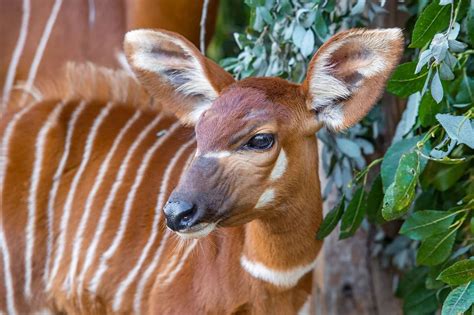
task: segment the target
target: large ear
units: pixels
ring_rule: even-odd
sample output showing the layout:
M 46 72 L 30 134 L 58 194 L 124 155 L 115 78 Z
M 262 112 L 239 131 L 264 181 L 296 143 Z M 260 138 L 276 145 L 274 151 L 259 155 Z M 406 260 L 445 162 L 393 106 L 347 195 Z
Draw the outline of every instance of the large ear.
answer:
M 377 101 L 381 95 L 386 82 L 394 68 L 398 63 L 403 50 L 403 36 L 401 30 L 397 28 L 381 29 L 367 30 L 355 29 L 342 32 L 334 36 L 319 49 L 311 61 L 303 88 L 307 94 L 307 104 L 310 110 L 315 111 L 318 121 L 333 130 L 339 130 L 350 127 L 362 119 Z
M 174 113 L 183 122 L 189 124 L 195 124 L 203 112 L 210 107 L 223 88 L 234 82 L 233 77 L 216 64 L 202 55 L 197 48 L 182 36 L 168 31 L 160 30 L 149 30 L 141 29 L 128 32 L 125 37 L 124 48 L 127 59 L 133 71 L 150 94 L 158 99 L 166 109 Z

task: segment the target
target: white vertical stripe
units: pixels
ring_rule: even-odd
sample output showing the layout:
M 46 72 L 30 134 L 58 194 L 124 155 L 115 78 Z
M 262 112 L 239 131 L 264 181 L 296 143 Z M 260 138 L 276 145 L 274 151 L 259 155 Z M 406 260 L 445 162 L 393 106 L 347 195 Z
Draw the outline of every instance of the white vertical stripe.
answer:
M 167 228 L 165 236 L 161 239 L 159 248 L 157 250 L 153 259 L 153 260 L 146 270 L 139 282 L 135 293 L 134 300 L 134 312 L 140 315 L 141 311 L 141 304 L 146 284 L 148 283 L 150 277 L 157 267 L 159 262 L 166 243 L 171 233 Z M 186 170 L 195 155 L 192 152 L 189 157 L 184 166 L 179 178 L 183 177 Z M 174 256 L 174 263 L 167 265 L 163 274 L 167 274 L 169 272 L 169 268 L 175 264 L 177 252 Z
M 22 17 L 18 40 L 13 53 L 11 61 L 9 65 L 3 90 L 2 105 L 1 103 L 0 111 L 3 111 L 4 107 L 8 103 L 10 96 L 11 91 L 14 81 L 16 73 L 20 58 L 24 48 L 27 36 L 30 16 L 30 0 L 23 0 L 22 11 Z
M 13 116 L 5 129 L 0 150 L 0 190 L 3 191 L 5 176 L 7 168 L 7 165 L 9 161 L 8 156 L 8 151 L 10 144 L 11 138 L 15 127 L 18 122 L 34 105 L 34 103 L 30 104 L 30 105 L 23 108 Z
M 48 233 L 47 240 L 47 251 L 45 263 L 45 268 L 43 276 L 44 285 L 46 285 L 49 278 L 51 258 L 52 258 L 53 242 L 54 215 L 55 209 L 54 209 L 56 197 L 64 170 L 68 159 L 72 142 L 72 138 L 76 125 L 78 119 L 86 107 L 86 103 L 82 101 L 73 112 L 67 126 L 66 138 L 63 153 L 57 169 L 53 178 L 53 185 L 49 193 L 48 201 L 47 216 Z
M 128 169 L 131 158 L 134 156 L 137 149 L 149 134 L 158 124 L 161 120 L 163 116 L 160 114 L 144 129 L 141 132 L 135 140 L 127 152 L 120 166 L 112 187 L 104 205 L 99 221 L 90 245 L 87 252 L 83 268 L 79 277 L 79 281 L 78 290 L 81 290 L 86 273 L 94 260 L 98 244 L 105 229 L 107 221 L 110 215 L 111 209 L 117 193 L 123 181 L 125 175 Z
M 9 161 L 8 156 L 8 151 L 14 130 L 18 122 L 35 104 L 30 104 L 29 106 L 25 107 L 14 115 L 4 131 L 4 136 L 3 136 L 0 154 L 0 189 L 1 193 L 0 197 L 0 201 L 3 202 L 3 195 L 4 183 L 7 167 Z M 8 312 L 11 314 L 17 314 L 15 303 L 14 289 L 11 271 L 10 259 L 10 255 L 3 228 L 3 212 L 0 212 L 0 249 L 2 253 L 3 260 L 4 274 L 6 289 L 6 299 Z
M 198 240 L 194 239 L 191 244 L 187 247 L 181 259 L 174 269 L 169 273 L 167 272 L 157 276 L 157 282 L 164 278 L 162 285 L 162 286 L 166 286 L 170 284 L 181 270 L 183 267 L 189 255 L 194 248 L 197 244 Z M 168 271 L 172 269 L 170 267 L 170 269 Z
M 24 294 L 27 299 L 31 298 L 32 264 L 33 252 L 35 241 L 36 219 L 36 214 L 38 198 L 38 190 L 40 183 L 42 168 L 44 160 L 45 148 L 47 136 L 51 129 L 56 123 L 58 118 L 66 103 L 62 103 L 56 106 L 39 132 L 36 139 L 35 146 L 35 154 L 31 181 L 28 198 L 28 216 L 25 231 L 26 236 L 25 257 L 25 281 Z
M 160 244 L 157 250 L 152 262 L 144 272 L 142 277 L 137 285 L 137 289 L 134 296 L 134 312 L 137 314 L 141 314 L 141 304 L 145 287 L 150 277 L 157 267 L 166 244 L 168 239 L 172 232 L 166 229 L 163 237 L 160 241 Z
M 176 165 L 176 164 L 183 154 L 195 141 L 194 139 L 182 145 L 170 161 L 164 173 L 155 209 L 154 217 L 152 225 L 152 230 L 149 238 L 137 262 L 132 270 L 128 274 L 126 278 L 120 283 L 115 295 L 113 303 L 113 307 L 114 311 L 119 311 L 122 302 L 123 296 L 130 285 L 136 278 L 140 269 L 145 261 L 151 248 L 157 237 L 159 228 L 159 222 L 161 218 L 162 208 L 164 204 L 164 199 L 166 195 L 171 174 Z
M 25 88 L 27 91 L 31 89 L 34 81 L 36 77 L 37 71 L 42 58 L 48 41 L 52 30 L 56 21 L 56 19 L 62 3 L 62 0 L 56 0 L 53 6 L 49 17 L 46 24 L 41 38 L 39 43 L 29 71 L 25 86 Z M 20 104 L 23 104 L 26 100 L 27 94 L 23 94 Z
M 48 283 L 47 290 L 49 290 L 58 271 L 64 254 L 66 242 L 66 238 L 69 222 L 69 218 L 71 214 L 74 199 L 77 187 L 91 156 L 93 147 L 98 130 L 109 113 L 113 103 L 108 103 L 106 107 L 104 107 L 94 121 L 87 138 L 81 162 L 70 186 L 64 206 L 60 223 L 60 226 L 57 250 L 53 267 Z
M 158 139 L 153 146 L 149 148 L 145 155 L 139 168 L 135 180 L 127 197 L 119 226 L 119 228 L 111 245 L 101 257 L 100 264 L 89 285 L 89 290 L 95 294 L 100 283 L 103 275 L 107 271 L 108 267 L 107 263 L 113 256 L 119 247 L 124 237 L 130 215 L 137 191 L 143 181 L 145 173 L 154 154 L 164 141 L 177 129 L 181 126 L 180 122 L 175 122 L 170 128 L 166 134 L 166 135 Z
M 119 132 L 110 149 L 106 157 L 101 165 L 93 186 L 87 198 L 85 205 L 83 214 L 74 238 L 73 244 L 74 244 L 70 271 L 68 277 L 72 284 L 72 282 L 77 270 L 77 266 L 86 228 L 92 209 L 93 204 L 97 193 L 105 178 L 107 171 L 109 171 L 110 163 L 124 137 L 129 130 L 141 115 L 141 111 L 136 111 L 132 118 L 129 119 L 123 128 Z
M 12 315 L 16 315 L 17 313 L 15 302 L 15 298 L 11 270 L 10 259 L 10 255 L 9 251 L 5 237 L 3 227 L 3 221 L 2 219 L 0 229 L 0 249 L 2 254 L 3 260 L 4 278 L 6 289 L 6 300 L 8 313 Z

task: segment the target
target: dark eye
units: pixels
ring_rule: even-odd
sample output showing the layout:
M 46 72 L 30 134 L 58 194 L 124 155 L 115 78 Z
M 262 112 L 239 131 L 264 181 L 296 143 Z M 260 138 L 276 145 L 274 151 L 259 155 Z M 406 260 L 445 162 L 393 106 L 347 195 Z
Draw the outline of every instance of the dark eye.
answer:
M 264 150 L 268 149 L 272 147 L 274 143 L 274 136 L 275 135 L 266 133 L 268 134 L 261 133 L 263 134 L 258 134 L 254 136 L 245 144 L 244 148 L 248 149 L 259 150 Z

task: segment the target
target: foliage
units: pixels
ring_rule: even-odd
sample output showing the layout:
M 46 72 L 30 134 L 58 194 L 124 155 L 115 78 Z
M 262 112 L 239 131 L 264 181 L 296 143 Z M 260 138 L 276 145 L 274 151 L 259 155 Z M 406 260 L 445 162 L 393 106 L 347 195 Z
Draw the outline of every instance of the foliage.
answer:
M 436 0 L 423 8 L 417 17 L 412 33 L 410 47 L 416 49 L 406 51 L 413 61 L 399 65 L 387 86 L 388 91 L 400 97 L 409 97 L 407 107 L 398 127 L 394 140 L 383 159 L 377 160 L 363 170 L 353 179 L 352 186 L 358 192 L 367 190 L 370 197 L 377 200 L 375 208 L 370 208 L 371 216 L 367 215 L 369 221 L 381 224 L 373 218 L 389 221 L 397 219 L 403 222 L 399 233 L 411 240 L 416 250 L 416 268 L 407 271 L 398 288 L 397 295 L 404 299 L 404 312 L 408 314 L 433 314 L 440 306 L 442 314 L 457 314 L 469 311 L 474 301 L 474 218 L 474 64 L 473 60 L 474 4 L 465 0 L 457 1 Z M 377 178 L 377 171 L 372 167 L 381 162 L 380 176 L 382 187 L 377 186 L 377 179 L 372 187 L 368 187 L 367 178 L 370 171 Z M 358 212 L 353 205 L 361 202 L 353 197 L 344 211 L 338 210 L 340 216 L 356 216 Z M 328 235 L 328 226 L 335 227 L 334 220 L 324 220 L 322 227 Z M 347 236 L 342 228 L 345 221 L 341 220 L 341 237 Z

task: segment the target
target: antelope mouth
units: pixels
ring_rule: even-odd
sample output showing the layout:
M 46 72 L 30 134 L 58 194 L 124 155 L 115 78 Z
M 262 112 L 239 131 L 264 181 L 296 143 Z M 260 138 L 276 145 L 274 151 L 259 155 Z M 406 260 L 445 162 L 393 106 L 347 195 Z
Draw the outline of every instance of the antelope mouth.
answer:
M 189 228 L 176 232 L 179 236 L 185 239 L 193 239 L 202 238 L 210 234 L 216 228 L 217 224 L 218 223 L 200 223 L 198 224 L 193 226 Z

